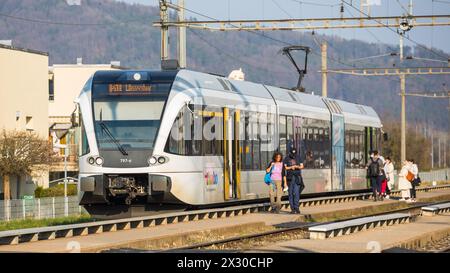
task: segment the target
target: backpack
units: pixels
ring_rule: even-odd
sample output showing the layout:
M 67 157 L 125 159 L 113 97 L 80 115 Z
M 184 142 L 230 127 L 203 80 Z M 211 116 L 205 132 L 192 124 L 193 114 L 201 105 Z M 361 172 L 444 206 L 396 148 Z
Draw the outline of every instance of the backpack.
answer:
M 374 161 L 375 160 L 371 159 L 371 162 L 368 168 L 368 175 L 371 177 L 377 177 L 379 174 L 379 167 L 378 160 Z
M 273 165 L 268 173 L 267 171 L 264 177 L 264 181 L 266 185 L 270 185 L 271 183 L 271 176 L 273 167 Z

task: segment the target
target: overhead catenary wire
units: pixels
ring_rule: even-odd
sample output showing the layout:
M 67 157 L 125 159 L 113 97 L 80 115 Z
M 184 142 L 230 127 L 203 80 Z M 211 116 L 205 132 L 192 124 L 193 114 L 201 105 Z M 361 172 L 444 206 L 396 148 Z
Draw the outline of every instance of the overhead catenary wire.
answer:
M 360 9 L 356 7 L 351 3 L 347 2 L 346 0 L 342 0 L 343 3 L 359 12 L 365 16 L 370 20 L 376 21 L 378 23 L 382 25 L 397 35 L 401 35 L 401 34 L 381 21 L 371 17 L 370 15 Z M 450 58 L 449 57 L 437 52 L 436 51 L 425 46 L 417 42 L 411 38 L 405 35 L 404 38 L 408 40 L 413 43 L 419 47 L 424 49 L 442 58 L 446 59 Z
M 294 18 L 294 16 L 293 16 L 288 12 L 275 0 L 271 0 L 276 6 L 290 18 Z M 320 49 L 323 42 L 318 42 L 314 31 L 312 31 L 312 36 L 313 40 Z M 322 35 L 321 39 L 325 41 L 330 47 L 334 48 L 333 44 L 331 43 Z M 298 2 L 301 6 L 302 2 L 303 1 L 295 1 L 293 2 Z M 348 66 L 352 66 L 349 64 L 344 64 L 344 65 Z M 331 57 L 329 58 L 335 58 L 333 57 L 329 56 Z
M 0 13 L 0 17 L 27 22 L 31 23 L 46 24 L 50 25 L 69 26 L 107 26 L 121 24 L 125 24 L 129 23 L 138 22 L 148 21 L 148 19 L 146 18 L 133 19 L 129 20 L 121 21 L 115 21 L 117 22 L 112 21 L 100 23 L 74 23 L 70 22 L 52 21 L 45 20 L 39 19 L 35 19 L 17 16 L 12 15 L 8 14 Z
M 363 29 L 372 36 L 377 42 L 381 44 L 385 44 L 388 48 L 390 50 L 394 52 L 397 50 L 393 49 L 390 45 L 383 43 L 383 41 L 376 36 L 370 29 L 366 28 Z M 356 18 L 356 16 L 348 9 L 347 8 L 347 13 L 349 13 L 351 17 Z
M 224 55 L 225 55 L 230 58 L 243 64 L 258 70 L 261 70 L 269 72 L 274 72 L 262 67 L 255 64 L 252 64 L 241 59 L 230 53 L 229 53 L 222 49 L 216 46 L 212 43 L 203 37 L 194 30 L 190 29 L 188 29 L 188 31 L 195 35 L 198 38 L 206 44 L 217 51 Z M 283 72 L 278 72 L 281 73 Z
M 450 1 L 438 0 L 432 0 L 432 2 L 434 2 L 446 4 L 450 4 Z
M 281 40 L 280 39 L 269 36 L 264 33 L 260 33 L 256 31 L 250 30 L 242 30 L 253 34 L 254 34 L 281 44 L 288 45 L 293 45 L 292 43 Z M 171 5 L 172 5 L 177 8 L 181 8 L 196 15 L 204 17 L 214 21 L 218 21 L 218 19 L 201 13 L 185 7 L 181 7 L 177 5 L 172 3 Z M 353 65 L 349 64 L 333 58 L 329 57 L 326 58 L 332 62 L 333 62 L 350 67 L 353 67 Z M 321 56 L 321 54 L 316 52 L 312 50 L 311 53 L 312 54 L 319 56 Z M 233 23 L 228 23 L 232 26 L 236 27 Z
M 450 59 L 446 61 L 436 59 L 426 58 L 419 57 L 413 56 L 406 56 L 406 59 L 416 60 L 420 60 L 432 62 L 449 63 L 450 63 Z
M 331 4 L 327 4 L 312 2 L 308 1 L 292 0 L 291 1 L 306 5 L 318 6 L 329 7 L 333 7 L 341 5 L 339 4 L 341 3 Z
M 353 62 L 361 61 L 371 59 L 384 57 L 389 56 L 397 56 L 397 53 L 393 52 L 389 53 L 388 53 L 376 55 L 364 57 L 353 59 L 348 60 L 348 61 Z
M 404 10 L 407 15 L 410 15 L 409 12 L 399 0 L 396 0 L 396 1 L 400 7 Z

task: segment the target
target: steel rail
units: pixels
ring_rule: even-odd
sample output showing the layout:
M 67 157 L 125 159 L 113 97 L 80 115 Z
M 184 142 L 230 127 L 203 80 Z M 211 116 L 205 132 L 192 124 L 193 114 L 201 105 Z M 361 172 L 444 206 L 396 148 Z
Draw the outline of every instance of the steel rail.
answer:
M 405 212 L 409 212 L 420 209 L 424 206 L 434 205 L 444 203 L 448 203 L 448 201 L 438 201 L 440 202 L 417 203 L 407 208 L 396 209 L 385 212 L 370 214 L 362 216 L 353 217 L 345 218 L 337 220 L 325 222 L 315 223 L 309 223 L 301 225 L 295 227 L 281 228 L 274 230 L 257 233 L 238 236 L 207 242 L 199 243 L 188 246 L 174 248 L 167 250 L 162 251 L 165 252 L 169 252 L 195 249 L 204 248 L 216 245 L 222 245 L 234 242 L 242 241 L 248 239 L 253 239 L 263 237 L 276 235 L 282 233 L 297 231 L 307 231 L 311 227 L 341 222 L 347 221 L 354 220 L 367 217 L 385 215 L 395 213 Z M 415 217 L 421 214 L 420 213 L 416 213 L 410 216 Z
M 66 238 L 76 236 L 84 236 L 106 232 L 112 232 L 120 230 L 128 230 L 138 228 L 146 228 L 154 226 L 208 219 L 233 217 L 235 216 L 264 211 L 268 211 L 270 207 L 269 202 L 264 202 L 245 205 L 233 206 L 218 208 L 166 213 L 156 215 L 119 219 L 89 222 L 76 224 L 43 227 L 0 231 L 0 245 L 8 245 L 45 240 L 52 240 L 58 238 Z M 366 193 L 350 194 L 304 199 L 300 201 L 300 206 L 305 207 L 355 201 L 369 199 L 372 193 Z M 450 188 L 450 184 L 445 185 L 417 188 L 417 191 L 430 191 Z M 283 201 L 282 206 L 286 209 L 289 205 L 288 201 Z M 392 195 L 398 195 L 400 191 L 392 191 Z

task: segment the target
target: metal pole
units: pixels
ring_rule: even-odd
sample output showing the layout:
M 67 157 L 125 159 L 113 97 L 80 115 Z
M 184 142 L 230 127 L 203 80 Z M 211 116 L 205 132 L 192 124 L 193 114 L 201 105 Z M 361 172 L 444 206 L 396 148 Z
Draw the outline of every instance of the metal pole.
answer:
M 56 214 L 55 207 L 55 197 L 52 197 L 52 218 L 55 218 Z
M 434 167 L 434 129 L 431 129 L 431 169 L 435 168 Z
M 322 72 L 322 95 L 323 97 L 327 97 L 327 46 L 326 42 L 325 42 L 321 44 L 321 54 L 322 60 L 321 58 L 322 66 L 321 64 Z
M 168 20 L 168 13 L 167 11 L 168 7 L 166 1 L 167 0 L 161 0 L 159 1 L 160 9 L 160 18 L 162 23 L 161 26 L 161 60 L 165 60 L 168 59 L 168 42 L 169 44 L 168 35 L 168 26 L 165 24 Z
M 37 199 L 38 211 L 38 219 L 41 219 L 41 199 L 39 198 Z
M 6 214 L 5 212 L 6 216 L 6 221 L 9 221 L 11 218 L 11 202 L 10 204 L 11 200 L 9 199 L 4 200 L 6 201 Z
M 65 148 L 64 163 L 64 197 L 67 197 L 67 159 L 68 149 L 68 145 L 67 143 Z
M 399 50 L 400 60 L 403 60 L 403 37 L 404 33 L 401 32 L 399 36 Z
M 439 133 L 438 138 L 438 168 L 442 167 L 441 166 L 441 138 Z
M 68 216 L 68 201 L 67 190 L 68 186 L 67 169 L 67 158 L 69 155 L 70 150 L 70 146 L 69 146 L 71 142 L 70 132 L 69 132 L 66 137 L 67 137 L 65 152 L 64 161 L 64 215 L 67 216 Z
M 187 55 L 186 50 L 186 27 L 182 26 L 181 25 L 178 29 L 178 52 L 179 66 L 182 68 L 186 68 L 187 64 L 186 55 Z M 178 21 L 181 21 L 180 22 L 185 20 L 185 9 L 184 11 L 185 1 L 183 0 L 178 0 L 178 7 L 179 5 L 178 12 Z
M 23 219 L 26 219 L 26 208 L 25 199 L 22 199 L 22 209 Z
M 413 1 L 411 0 L 409 2 L 409 15 L 412 16 L 413 12 Z
M 400 76 L 401 90 L 401 139 L 401 160 L 403 163 L 406 159 L 406 102 L 405 81 L 405 74 L 401 74 Z

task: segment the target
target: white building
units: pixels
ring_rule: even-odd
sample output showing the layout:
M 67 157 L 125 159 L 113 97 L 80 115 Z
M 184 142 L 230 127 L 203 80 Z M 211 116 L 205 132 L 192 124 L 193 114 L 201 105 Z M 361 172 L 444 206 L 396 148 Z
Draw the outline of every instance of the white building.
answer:
M 77 142 L 78 131 L 71 129 L 71 115 L 75 110 L 74 100 L 79 94 L 87 81 L 96 71 L 103 70 L 109 70 L 120 69 L 120 62 L 112 62 L 109 64 L 83 64 L 81 58 L 78 58 L 76 64 L 54 64 L 48 68 L 49 94 L 48 92 L 49 106 L 48 111 L 50 136 L 55 146 L 59 146 L 62 144 L 68 144 L 69 149 L 69 153 L 67 166 L 68 176 L 73 177 L 77 175 L 78 169 L 77 155 L 78 153 Z M 64 149 L 60 149 L 60 153 L 61 157 L 59 162 L 51 166 L 50 171 L 50 182 L 64 177 Z
M 0 130 L 12 130 L 31 131 L 36 133 L 42 138 L 48 138 L 48 54 L 43 52 L 20 48 L 9 45 L 0 44 Z M 41 172 L 39 173 L 33 173 L 32 176 L 10 177 L 10 190 L 11 198 L 19 198 L 25 195 L 33 195 L 36 185 L 40 185 L 45 186 L 48 181 L 48 172 Z M 3 196 L 3 186 L 2 179 L 0 176 L 0 196 Z

